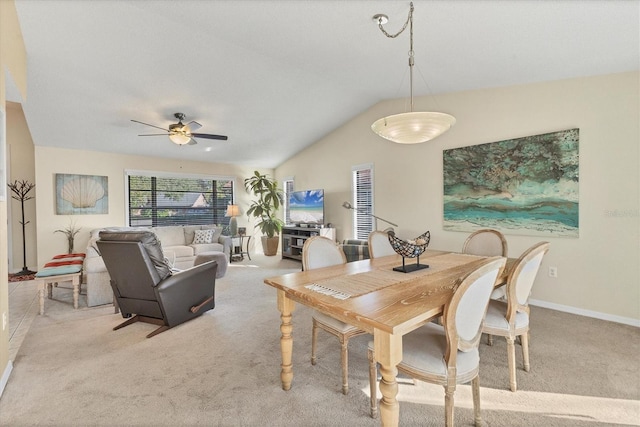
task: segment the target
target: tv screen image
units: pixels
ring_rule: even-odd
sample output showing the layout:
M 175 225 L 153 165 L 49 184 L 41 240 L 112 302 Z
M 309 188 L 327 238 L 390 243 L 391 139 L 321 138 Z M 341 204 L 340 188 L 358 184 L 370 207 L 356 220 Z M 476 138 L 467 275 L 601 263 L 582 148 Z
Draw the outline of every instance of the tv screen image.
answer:
M 315 189 L 317 190 L 296 191 L 291 193 L 289 199 L 289 207 L 290 219 L 292 223 L 301 224 L 317 224 L 322 225 L 324 222 L 324 193 L 323 189 Z

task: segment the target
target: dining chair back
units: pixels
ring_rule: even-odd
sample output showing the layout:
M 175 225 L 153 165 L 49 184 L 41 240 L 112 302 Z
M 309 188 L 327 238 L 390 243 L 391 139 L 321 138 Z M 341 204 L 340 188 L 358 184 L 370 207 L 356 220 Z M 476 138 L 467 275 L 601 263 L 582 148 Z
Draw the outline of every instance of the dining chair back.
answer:
M 501 271 L 505 266 L 507 260 L 503 257 L 493 257 L 483 262 L 480 266 L 465 277 L 455 291 L 449 303 L 445 306 L 442 324 L 429 323 L 405 335 L 402 344 L 403 351 L 402 360 L 397 366 L 398 371 L 419 380 L 444 386 L 445 390 L 445 426 L 454 426 L 454 395 L 457 384 L 472 383 L 475 425 L 481 425 L 478 370 L 479 372 L 479 353 L 478 348 L 481 335 L 483 322 L 491 292 Z M 376 367 L 374 359 L 374 345 L 370 342 L 369 348 L 371 405 L 371 417 L 377 415 L 376 389 Z
M 499 256 L 508 257 L 508 245 L 506 239 L 502 233 L 493 229 L 480 229 L 468 236 L 463 245 L 462 251 L 463 253 L 483 256 Z
M 512 268 L 506 283 L 506 301 L 491 300 L 488 309 L 483 330 L 488 336 L 488 344 L 492 345 L 492 335 L 504 336 L 507 341 L 508 360 L 511 391 L 515 392 L 517 388 L 515 353 L 515 340 L 519 335 L 522 348 L 524 370 L 528 372 L 530 368 L 528 347 L 529 343 L 529 324 L 530 312 L 528 304 L 529 297 L 543 258 L 549 249 L 549 242 L 539 242 L 525 251 L 516 262 Z
M 342 250 L 335 242 L 328 238 L 321 236 L 313 236 L 305 241 L 302 252 L 302 264 L 303 270 L 308 270 L 346 263 L 346 256 Z
M 507 240 L 501 232 L 493 229 L 480 229 L 468 236 L 463 245 L 462 252 L 467 254 L 483 256 L 499 256 L 508 257 L 508 247 Z M 506 286 L 501 286 L 493 290 L 491 297 L 493 299 L 504 299 L 506 292 Z
M 377 230 L 371 232 L 368 237 L 368 243 L 370 256 L 372 259 L 396 254 L 389 240 L 387 231 L 381 231 Z
M 366 332 L 323 313 L 315 311 L 312 317 L 312 342 L 311 361 L 312 365 L 316 365 L 316 358 L 317 336 L 318 328 L 322 329 L 338 338 L 341 344 L 342 384 L 342 390 L 343 394 L 348 394 L 348 343 L 349 339 L 355 336 L 366 334 Z M 325 237 L 319 236 L 315 236 L 306 240 L 303 246 L 302 253 L 303 271 L 343 264 L 347 262 L 346 257 L 342 249 L 335 242 Z

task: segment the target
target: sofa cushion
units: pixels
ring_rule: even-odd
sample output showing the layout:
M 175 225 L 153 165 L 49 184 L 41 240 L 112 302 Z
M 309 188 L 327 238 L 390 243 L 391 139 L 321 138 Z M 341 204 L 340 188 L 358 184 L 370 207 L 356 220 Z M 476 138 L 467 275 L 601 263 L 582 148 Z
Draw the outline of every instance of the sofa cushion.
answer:
M 175 246 L 180 245 L 185 245 L 185 238 L 183 228 L 182 226 L 167 226 L 163 227 L 153 227 L 152 231 L 154 232 L 160 241 L 163 247 Z
M 213 229 L 206 229 L 204 230 L 195 230 L 194 235 L 193 244 L 203 244 L 212 243 L 213 239 L 214 231 Z
M 196 255 L 200 254 L 204 252 L 216 251 L 221 252 L 225 252 L 225 249 L 223 245 L 219 243 L 211 243 L 207 244 L 203 244 L 191 245 L 193 249 L 193 253 Z
M 202 229 L 202 225 L 187 225 L 183 227 L 184 237 L 184 243 L 188 245 L 192 243 L 194 238 L 195 231 L 198 230 Z
M 174 257 L 177 258 L 186 257 L 190 257 L 194 256 L 194 250 L 191 246 L 181 245 L 174 246 L 163 246 L 163 251 L 168 258 Z

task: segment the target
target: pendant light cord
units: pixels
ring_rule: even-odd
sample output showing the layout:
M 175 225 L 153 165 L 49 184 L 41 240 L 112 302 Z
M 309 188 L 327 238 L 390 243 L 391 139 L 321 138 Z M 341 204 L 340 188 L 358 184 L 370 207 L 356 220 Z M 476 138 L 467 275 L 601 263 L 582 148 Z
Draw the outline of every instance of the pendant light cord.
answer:
M 409 55 L 408 62 L 409 60 L 410 78 L 410 112 L 413 112 L 414 105 L 413 94 L 413 68 L 415 63 L 414 59 L 413 40 L 413 13 L 414 9 L 413 2 L 410 2 L 410 8 L 409 13 L 406 21 L 401 29 L 395 34 L 391 34 L 384 29 L 382 22 L 382 18 L 378 18 L 378 25 L 383 34 L 389 38 L 395 38 L 402 34 L 409 24 L 410 34 L 410 49 L 408 55 Z

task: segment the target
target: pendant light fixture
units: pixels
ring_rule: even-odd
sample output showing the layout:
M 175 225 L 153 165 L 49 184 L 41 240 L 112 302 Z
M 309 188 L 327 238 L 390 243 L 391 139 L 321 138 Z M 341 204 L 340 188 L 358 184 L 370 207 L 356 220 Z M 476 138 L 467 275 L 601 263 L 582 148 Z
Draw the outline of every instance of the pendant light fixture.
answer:
M 414 112 L 413 89 L 413 73 L 414 61 L 413 38 L 413 3 L 411 2 L 408 18 L 401 30 L 394 34 L 389 34 L 382 25 L 388 22 L 388 17 L 380 13 L 373 16 L 383 34 L 390 38 L 397 38 L 409 25 L 410 39 L 409 61 L 410 79 L 410 112 L 392 115 L 381 118 L 374 122 L 371 127 L 374 132 L 380 136 L 391 141 L 402 144 L 415 144 L 429 141 L 449 130 L 457 120 L 449 114 L 437 112 Z

